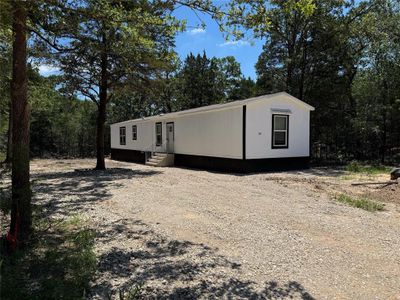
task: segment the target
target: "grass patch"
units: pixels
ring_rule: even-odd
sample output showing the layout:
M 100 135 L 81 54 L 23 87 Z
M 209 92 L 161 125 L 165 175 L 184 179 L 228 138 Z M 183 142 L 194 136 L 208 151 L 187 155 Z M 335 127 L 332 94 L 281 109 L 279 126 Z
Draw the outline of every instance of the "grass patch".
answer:
M 391 169 L 390 167 L 381 165 L 363 165 L 356 161 L 352 161 L 346 166 L 346 170 L 353 173 L 364 173 L 368 175 L 375 175 L 385 173 L 389 173 Z
M 84 299 L 89 287 L 89 283 L 93 276 L 96 269 L 96 258 L 93 250 L 95 234 L 84 222 L 76 216 L 68 220 L 49 223 L 43 219 L 35 220 L 35 235 L 31 244 L 25 249 L 8 256 L 2 250 L 0 260 L 2 262 L 0 270 L 1 278 L 0 299 Z
M 383 210 L 384 206 L 384 204 L 377 202 L 364 198 L 356 198 L 345 194 L 340 195 L 335 198 L 340 202 L 348 205 L 354 207 L 360 208 L 371 212 Z
M 343 175 L 339 176 L 339 179 L 344 180 L 353 180 L 357 178 L 356 176 L 352 175 Z

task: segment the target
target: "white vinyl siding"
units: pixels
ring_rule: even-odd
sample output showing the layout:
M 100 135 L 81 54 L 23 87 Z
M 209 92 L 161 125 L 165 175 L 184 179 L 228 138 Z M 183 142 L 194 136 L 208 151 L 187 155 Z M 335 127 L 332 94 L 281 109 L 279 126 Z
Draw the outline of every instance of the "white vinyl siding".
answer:
M 246 159 L 255 159 L 289 157 L 305 157 L 309 155 L 310 109 L 298 101 L 293 101 L 291 96 L 280 94 L 276 96 L 246 103 L 246 123 L 243 127 L 243 105 L 224 109 L 214 109 L 194 113 L 188 112 L 180 112 L 121 122 L 111 125 L 111 148 L 116 149 L 127 149 L 141 151 L 156 151 L 165 152 L 166 123 L 175 122 L 175 131 L 174 152 L 178 154 L 218 157 L 243 159 L 243 136 L 242 128 L 246 129 L 245 136 L 246 140 L 245 147 Z M 288 115 L 287 132 L 287 139 L 284 133 L 276 133 L 276 138 L 279 145 L 279 138 L 283 135 L 288 147 L 278 147 L 273 149 L 273 115 Z M 125 146 L 120 144 L 120 127 L 125 127 L 126 142 Z M 137 140 L 133 140 L 133 125 L 137 125 Z M 285 130 L 285 128 L 278 125 L 277 130 Z

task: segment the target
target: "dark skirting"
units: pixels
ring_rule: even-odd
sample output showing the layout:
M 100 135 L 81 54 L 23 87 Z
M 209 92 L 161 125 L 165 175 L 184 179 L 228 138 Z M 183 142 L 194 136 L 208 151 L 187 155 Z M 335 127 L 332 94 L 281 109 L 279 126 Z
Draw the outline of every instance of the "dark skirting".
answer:
M 141 163 L 145 163 L 145 152 L 136 150 L 120 149 L 111 148 L 111 159 L 115 160 L 132 162 Z
M 309 167 L 310 158 L 308 157 L 271 158 L 265 159 L 250 159 L 246 160 L 214 157 L 190 155 L 179 154 L 175 154 L 175 166 L 179 166 L 192 168 L 226 172 L 247 173 L 256 172 L 273 171 L 296 170 L 305 169 Z
M 174 161 L 175 166 L 225 172 L 246 173 L 272 171 L 297 170 L 309 168 L 310 157 L 271 158 L 265 159 L 246 159 L 248 160 L 215 157 L 191 155 L 179 154 L 175 154 Z M 145 163 L 145 152 L 136 150 L 118 149 L 111 149 L 111 159 L 115 160 L 141 163 Z

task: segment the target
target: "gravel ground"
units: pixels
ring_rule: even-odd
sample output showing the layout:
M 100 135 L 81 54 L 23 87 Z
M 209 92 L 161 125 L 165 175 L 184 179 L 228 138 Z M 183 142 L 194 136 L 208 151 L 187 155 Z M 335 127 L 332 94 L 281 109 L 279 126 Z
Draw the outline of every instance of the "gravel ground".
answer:
M 144 298 L 191 299 L 195 298 L 296 299 L 400 299 L 400 205 L 391 200 L 386 203 L 384 211 L 373 213 L 341 204 L 332 199 L 332 194 L 352 189 L 348 181 L 340 179 L 343 171 L 326 169 L 313 169 L 302 172 L 289 172 L 246 175 L 225 174 L 176 168 L 156 168 L 135 164 L 107 161 L 109 169 L 103 172 L 85 170 L 94 166 L 94 160 L 34 160 L 32 166 L 36 201 L 45 205 L 50 216 L 59 217 L 80 214 L 87 217 L 98 234 L 96 241 L 96 251 L 99 262 L 99 269 L 93 282 L 91 298 L 100 300 L 108 292 L 141 284 Z M 371 193 L 370 187 L 353 187 L 356 194 Z M 388 187 L 394 198 L 400 197 L 394 190 L 398 187 Z

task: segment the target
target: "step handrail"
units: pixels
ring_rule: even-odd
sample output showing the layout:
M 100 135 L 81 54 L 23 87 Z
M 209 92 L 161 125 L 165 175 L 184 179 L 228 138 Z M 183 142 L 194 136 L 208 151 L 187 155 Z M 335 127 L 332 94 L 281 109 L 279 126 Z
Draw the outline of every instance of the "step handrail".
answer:
M 155 152 L 155 147 L 163 147 L 168 142 L 167 138 L 161 145 L 157 145 L 156 142 L 153 142 L 149 147 L 145 147 L 144 149 L 145 155 L 145 161 L 149 161 L 147 160 L 152 157 L 156 151 Z M 170 154 L 168 152 L 168 147 L 165 147 L 166 151 L 165 150 L 166 154 Z M 148 152 L 150 152 L 150 157 L 148 157 Z

